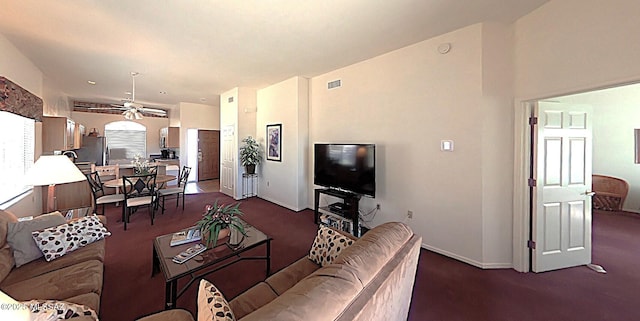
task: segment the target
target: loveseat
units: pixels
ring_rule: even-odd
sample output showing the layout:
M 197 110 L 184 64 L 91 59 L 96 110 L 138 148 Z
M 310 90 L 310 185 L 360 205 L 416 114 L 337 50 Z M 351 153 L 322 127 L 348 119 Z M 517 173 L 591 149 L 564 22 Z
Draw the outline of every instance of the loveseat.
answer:
M 248 321 L 261 320 L 295 321 L 303 320 L 407 320 L 420 250 L 421 238 L 414 234 L 406 224 L 396 222 L 383 224 L 374 228 L 340 252 L 337 257 L 323 266 L 316 264 L 306 256 L 286 267 L 228 302 L 236 320 Z M 192 321 L 193 317 L 188 311 L 177 309 L 160 312 L 138 320 L 140 321 Z M 198 312 L 203 303 L 198 293 Z M 198 321 L 206 318 L 198 315 Z
M 102 291 L 105 248 L 105 239 L 100 240 L 87 245 L 48 262 L 42 257 L 16 267 L 12 249 L 7 240 L 9 224 L 17 222 L 17 218 L 11 213 L 0 210 L 0 290 L 17 301 L 44 300 L 58 300 L 86 306 L 98 313 L 100 305 L 100 296 Z M 81 316 L 72 320 L 92 320 L 88 317 Z M 106 217 L 99 216 L 101 222 L 106 226 Z

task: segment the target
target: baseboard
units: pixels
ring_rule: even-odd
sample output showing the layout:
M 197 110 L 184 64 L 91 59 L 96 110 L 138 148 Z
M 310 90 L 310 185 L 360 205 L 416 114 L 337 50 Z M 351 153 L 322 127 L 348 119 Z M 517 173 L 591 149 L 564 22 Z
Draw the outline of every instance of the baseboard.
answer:
M 457 260 L 471 265 L 483 269 L 497 269 L 512 268 L 512 263 L 484 263 L 458 255 L 458 254 L 453 253 L 422 243 L 422 248 L 429 250 L 434 252 Z
M 264 200 L 275 204 L 293 211 L 298 212 L 302 211 L 302 210 L 306 209 L 306 207 L 300 208 L 302 209 L 297 209 L 294 207 L 289 205 L 270 198 L 258 195 L 257 197 Z

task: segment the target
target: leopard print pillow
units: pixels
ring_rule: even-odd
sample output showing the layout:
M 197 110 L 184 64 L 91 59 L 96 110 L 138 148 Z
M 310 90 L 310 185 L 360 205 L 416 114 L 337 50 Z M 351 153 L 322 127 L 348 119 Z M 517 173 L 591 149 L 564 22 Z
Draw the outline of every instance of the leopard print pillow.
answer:
M 111 234 L 103 225 L 97 216 L 91 215 L 75 221 L 38 231 L 32 232 L 33 239 L 42 252 L 47 262 L 51 261 L 79 248 L 100 240 Z
M 235 317 L 227 301 L 219 290 L 211 283 L 204 279 L 202 279 L 199 286 L 197 302 L 197 321 L 235 321 Z
M 332 263 L 334 259 L 338 256 L 343 249 L 353 244 L 353 240 L 325 226 L 321 225 L 318 230 L 317 235 L 310 250 L 308 258 L 318 265 L 324 266 Z
M 63 301 L 51 300 L 30 300 L 30 301 L 19 302 L 30 310 L 32 317 L 40 315 L 45 315 L 47 316 L 46 320 L 65 320 L 81 316 L 88 316 L 94 320 L 98 320 L 97 312 L 86 306 Z

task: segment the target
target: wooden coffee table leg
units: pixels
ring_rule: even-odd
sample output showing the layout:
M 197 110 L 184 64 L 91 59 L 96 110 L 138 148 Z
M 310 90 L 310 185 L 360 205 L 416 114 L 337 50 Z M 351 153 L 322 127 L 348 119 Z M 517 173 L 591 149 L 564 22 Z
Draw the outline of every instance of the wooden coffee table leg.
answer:
M 270 275 L 270 270 L 271 266 L 270 257 L 271 250 L 270 245 L 271 239 L 267 240 L 267 246 L 266 261 L 267 269 L 266 273 L 266 277 L 269 277 Z
M 174 281 L 167 281 L 165 287 L 165 310 L 172 309 L 176 308 L 177 292 L 177 280 L 172 280 Z

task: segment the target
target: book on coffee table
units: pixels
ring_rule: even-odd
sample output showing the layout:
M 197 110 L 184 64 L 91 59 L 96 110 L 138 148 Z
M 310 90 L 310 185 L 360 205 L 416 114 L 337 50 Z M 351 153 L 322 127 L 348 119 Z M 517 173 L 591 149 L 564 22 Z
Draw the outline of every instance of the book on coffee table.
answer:
M 173 257 L 172 261 L 176 263 L 181 264 L 187 261 L 197 255 L 203 252 L 208 248 L 202 244 L 198 243 L 188 248 L 179 254 Z
M 193 227 L 186 230 L 180 231 L 173 234 L 171 239 L 170 246 L 175 246 L 183 244 L 197 241 L 201 240 L 201 236 L 200 229 L 196 228 L 197 227 Z

